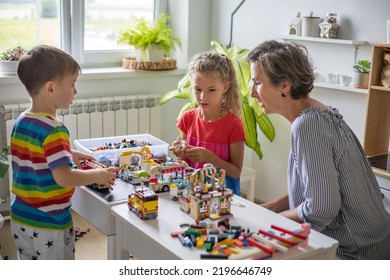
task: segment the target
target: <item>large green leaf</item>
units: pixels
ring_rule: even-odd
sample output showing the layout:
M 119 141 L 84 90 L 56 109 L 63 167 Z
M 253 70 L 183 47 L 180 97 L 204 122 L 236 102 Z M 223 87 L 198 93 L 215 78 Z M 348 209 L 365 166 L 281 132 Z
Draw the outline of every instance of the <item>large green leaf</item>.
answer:
M 190 98 L 191 94 L 192 93 L 188 90 L 189 91 L 184 90 L 180 91 L 177 89 L 164 94 L 163 95 L 160 99 L 160 105 L 164 104 L 173 98 L 185 99 Z
M 245 134 L 246 140 L 246 145 L 250 148 L 254 150 L 260 159 L 262 159 L 263 155 L 261 150 L 260 145 L 257 139 L 257 138 L 256 116 L 251 106 L 248 104 L 247 99 L 243 99 L 243 114 L 242 119 L 244 127 Z
M 260 129 L 267 138 L 268 139 L 272 142 L 274 140 L 275 136 L 275 129 L 267 115 L 265 114 L 263 109 L 259 104 L 256 99 L 252 98 L 249 98 L 248 102 L 249 104 L 253 109 L 256 117 L 256 121 Z
M 227 52 L 226 53 L 226 49 L 221 46 L 218 42 L 214 41 L 213 42 L 212 40 L 211 45 L 217 52 L 221 54 L 225 54 L 226 56 L 230 58 Z
M 273 125 L 272 124 L 272 123 L 266 114 L 262 113 L 260 116 L 256 115 L 256 121 L 260 129 L 267 138 L 269 140 L 272 142 L 274 140 L 275 136 L 275 130 Z
M 187 73 L 178 83 L 178 89 L 181 90 L 186 88 L 190 88 L 190 80 L 189 73 Z

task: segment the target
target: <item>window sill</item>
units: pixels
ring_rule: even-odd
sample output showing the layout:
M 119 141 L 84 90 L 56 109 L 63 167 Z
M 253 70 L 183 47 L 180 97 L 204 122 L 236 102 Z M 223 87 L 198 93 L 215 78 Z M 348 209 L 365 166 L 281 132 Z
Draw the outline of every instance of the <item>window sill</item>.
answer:
M 88 68 L 82 69 L 82 73 L 79 80 L 107 79 L 119 79 L 124 78 L 128 79 L 137 78 L 149 78 L 165 76 L 184 76 L 186 73 L 186 69 L 179 69 L 159 71 L 141 71 L 135 70 L 125 69 L 121 67 L 108 67 L 106 68 Z M 15 84 L 20 82 L 17 75 L 4 75 L 0 73 L 0 84 Z

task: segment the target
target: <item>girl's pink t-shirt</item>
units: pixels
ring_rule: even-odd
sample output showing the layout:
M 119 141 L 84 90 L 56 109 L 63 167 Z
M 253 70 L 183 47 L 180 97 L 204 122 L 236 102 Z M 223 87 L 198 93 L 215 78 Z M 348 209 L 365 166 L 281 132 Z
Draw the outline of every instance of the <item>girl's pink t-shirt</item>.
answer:
M 229 145 L 241 141 L 245 141 L 245 137 L 244 128 L 241 119 L 232 113 L 229 113 L 217 121 L 211 122 L 207 122 L 202 119 L 200 115 L 199 108 L 195 108 L 187 111 L 183 114 L 177 125 L 177 127 L 187 135 L 187 141 L 189 145 L 206 148 L 214 153 L 224 160 L 229 162 L 230 158 Z M 185 160 L 192 168 L 202 168 L 205 162 L 197 163 L 193 163 L 186 159 Z

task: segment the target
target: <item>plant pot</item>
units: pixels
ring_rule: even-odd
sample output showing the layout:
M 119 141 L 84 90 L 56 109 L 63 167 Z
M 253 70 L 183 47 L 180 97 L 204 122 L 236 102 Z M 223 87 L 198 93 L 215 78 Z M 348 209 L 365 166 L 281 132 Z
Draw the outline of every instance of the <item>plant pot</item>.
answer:
M 369 73 L 365 73 L 355 72 L 353 82 L 353 86 L 357 88 L 361 88 L 366 89 L 368 88 L 370 75 Z
M 3 75 L 16 75 L 17 71 L 18 63 L 18 61 L 0 61 L 0 73 Z
M 156 45 L 151 45 L 145 50 L 140 49 L 136 49 L 136 60 L 139 61 L 155 62 L 159 62 L 163 61 L 164 57 L 164 51 L 160 49 L 158 49 Z
M 158 48 L 157 47 L 156 45 L 152 45 L 147 49 L 148 57 L 148 61 L 155 62 L 159 62 L 163 60 L 164 56 L 164 51 Z

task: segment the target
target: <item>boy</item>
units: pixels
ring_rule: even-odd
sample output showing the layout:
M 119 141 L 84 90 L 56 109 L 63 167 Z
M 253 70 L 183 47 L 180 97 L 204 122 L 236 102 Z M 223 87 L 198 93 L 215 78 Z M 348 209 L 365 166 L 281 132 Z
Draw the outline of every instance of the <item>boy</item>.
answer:
M 18 259 L 75 259 L 75 239 L 72 219 L 70 211 L 71 203 L 70 199 L 74 191 L 74 187 L 94 183 L 103 184 L 111 187 L 116 177 L 114 168 L 84 170 L 71 168 L 74 161 L 79 167 L 81 159 L 93 160 L 90 156 L 71 150 L 68 129 L 55 117 L 57 109 L 67 109 L 72 102 L 77 92 L 75 84 L 81 70 L 79 64 L 68 54 L 59 49 L 45 45 L 38 45 L 32 49 L 20 59 L 17 73 L 19 78 L 26 88 L 31 99 L 31 107 L 19 116 L 14 126 L 11 136 L 12 169 L 13 173 L 12 186 L 12 191 L 16 196 L 11 205 L 11 228 L 18 251 Z

